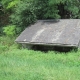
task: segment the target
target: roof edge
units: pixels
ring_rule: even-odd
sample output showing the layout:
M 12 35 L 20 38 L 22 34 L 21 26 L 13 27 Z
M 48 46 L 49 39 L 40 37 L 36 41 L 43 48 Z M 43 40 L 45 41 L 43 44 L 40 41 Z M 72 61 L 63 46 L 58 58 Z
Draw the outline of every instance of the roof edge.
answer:
M 68 47 L 78 47 L 78 45 L 74 44 L 73 45 L 69 44 L 65 44 L 57 43 L 43 43 L 39 42 L 41 43 L 29 42 L 17 42 L 16 40 L 17 43 L 24 44 L 36 45 L 40 45 L 51 46 L 55 46 Z

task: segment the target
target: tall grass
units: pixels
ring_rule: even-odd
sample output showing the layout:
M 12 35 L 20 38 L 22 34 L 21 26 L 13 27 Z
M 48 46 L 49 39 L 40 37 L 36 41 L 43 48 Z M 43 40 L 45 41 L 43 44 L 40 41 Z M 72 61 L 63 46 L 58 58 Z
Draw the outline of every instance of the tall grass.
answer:
M 60 54 L 55 54 L 55 52 L 51 51 L 53 52 L 49 52 L 45 54 L 45 53 L 39 51 L 35 51 L 23 49 L 24 50 L 15 49 L 14 50 L 3 53 L 5 54 L 0 54 L 0 80 L 80 80 L 80 51 L 79 51 L 76 53 Z
M 2 53 L 9 50 L 10 49 L 17 49 L 19 47 L 18 44 L 15 43 L 15 37 L 12 38 L 7 36 L 0 36 L 0 53 Z
M 49 51 L 46 53 L 38 51 L 29 50 L 25 49 L 21 49 L 13 48 L 16 47 L 16 45 L 13 47 L 10 47 L 13 46 L 13 44 L 7 49 L 8 50 L 2 51 L 2 54 L 0 54 L 0 80 L 80 80 L 80 51 L 79 49 L 76 53 L 74 52 L 69 52 L 65 54 L 63 53 L 59 54 L 61 53 L 56 54 L 57 52 L 56 53 L 53 51 Z M 6 41 L 8 40 L 4 39 L 2 41 L 6 40 Z M 2 42 L 1 44 L 4 46 Z

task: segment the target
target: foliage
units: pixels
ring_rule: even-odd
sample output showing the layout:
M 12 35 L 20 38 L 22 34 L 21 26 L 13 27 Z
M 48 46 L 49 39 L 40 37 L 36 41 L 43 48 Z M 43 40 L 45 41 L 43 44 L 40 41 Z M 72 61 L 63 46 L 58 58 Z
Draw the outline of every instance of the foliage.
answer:
M 0 26 L 4 26 L 4 24 L 7 25 L 5 24 L 9 25 L 7 24 L 12 24 L 17 26 L 17 29 L 19 29 L 19 32 L 18 33 L 20 33 L 20 31 L 24 30 L 25 28 L 26 27 L 33 23 L 38 19 L 51 19 L 66 18 L 75 18 L 73 19 L 78 18 L 80 18 L 80 0 L 66 0 L 68 1 L 64 0 L 1 0 L 1 2 L 3 6 L 3 13 L 1 13 L 0 18 L 1 18 L 0 25 Z
M 1 4 L 2 3 L 5 10 L 10 10 L 8 9 L 12 10 L 17 4 L 20 0 L 1 0 Z
M 65 12 L 66 10 L 67 13 L 65 15 L 72 15 L 69 17 L 74 18 L 75 18 L 79 17 L 80 13 L 79 15 L 80 7 L 80 1 L 79 0 L 75 1 L 77 0 L 66 0 L 68 1 L 64 0 L 43 0 L 45 1 L 39 0 L 34 0 L 36 1 L 32 0 L 22 0 L 24 1 L 20 0 L 1 0 L 2 3 L 4 7 L 4 9 L 8 10 L 11 9 L 9 10 L 14 10 L 14 7 L 18 9 L 19 6 L 19 10 L 20 9 L 22 6 L 24 8 L 25 12 L 27 9 L 25 11 L 25 7 L 26 8 L 28 8 L 29 9 L 27 10 L 31 10 L 31 8 L 35 10 L 36 12 L 37 17 L 42 19 L 47 18 L 59 18 L 63 16 L 61 14 L 60 16 L 59 12 L 63 12 L 63 10 L 62 7 L 64 7 L 64 12 Z M 26 3 L 26 7 L 25 6 L 25 2 Z M 63 6 L 60 6 L 61 5 L 63 4 Z M 16 11 L 15 13 L 17 14 Z M 20 7 L 20 4 L 21 6 L 21 7 Z M 63 13 L 63 15 L 65 14 Z
M 6 35 L 7 36 L 14 36 L 16 33 L 16 26 L 14 25 L 9 25 L 5 27 L 3 27 L 3 31 Z
M 7 36 L 0 36 L 0 53 L 3 53 L 9 50 L 18 49 L 22 48 L 20 47 L 22 46 L 16 43 L 15 42 L 15 37 L 12 38 Z
M 5 8 L 10 9 L 12 9 L 10 8 L 16 7 L 16 6 L 20 0 L 14 0 L 10 2 L 9 3 L 7 7 Z
M 5 44 L 5 46 L 0 43 L 0 53 L 5 52 L 7 49 L 8 51 L 8 48 Z
M 36 14 L 39 19 L 51 19 L 60 18 L 60 16 L 58 14 L 58 9 L 57 5 L 53 4 L 55 5 L 51 5 L 49 0 L 43 0 L 45 1 L 40 0 L 36 0 L 36 4 L 35 4 L 37 7 L 36 13 L 37 12 Z M 54 2 L 53 1 L 53 3 L 54 3 Z
M 11 15 L 11 19 L 12 23 L 17 25 L 18 26 L 22 27 L 22 29 L 23 29 L 32 23 L 35 22 L 36 19 L 50 19 L 65 18 L 79 18 L 79 14 L 80 16 L 79 11 L 80 11 L 79 8 L 79 3 L 80 5 L 79 1 L 73 0 L 74 1 L 70 0 L 65 1 L 67 0 L 42 0 L 44 1 L 40 0 L 34 0 L 36 1 L 32 0 L 23 0 L 25 1 L 20 1 L 17 6 L 16 6 L 14 10 L 15 10 L 13 14 Z
M 0 33 L 2 33 L 2 27 L 10 24 L 10 20 L 9 17 L 13 12 L 14 7 L 15 7 L 20 0 L 0 0 L 0 6 L 1 4 L 0 13 Z
M 77 0 L 70 0 L 66 1 L 66 4 L 64 8 L 66 9 L 64 10 L 67 10 L 69 12 L 70 18 L 80 18 L 80 1 L 79 0 L 75 1 Z
M 44 18 L 49 19 L 50 19 L 53 18 L 51 19 L 58 18 L 79 18 L 80 14 L 79 15 L 80 7 L 80 1 L 79 0 L 75 1 L 77 0 L 66 0 L 68 1 L 64 0 L 43 0 L 45 1 L 39 0 L 35 0 L 38 2 L 36 3 L 39 8 L 38 9 L 38 14 L 36 15 L 40 15 L 38 17 L 42 19 L 46 19 Z
M 23 1 L 20 1 L 15 9 L 15 11 L 11 16 L 11 20 L 13 23 L 14 24 L 18 25 L 17 26 L 22 28 L 22 30 L 29 25 L 34 22 L 35 22 L 36 18 L 36 16 L 34 12 L 34 6 L 32 5 L 32 1 L 28 2 L 30 1 L 23 2 L 25 1 L 21 2 Z

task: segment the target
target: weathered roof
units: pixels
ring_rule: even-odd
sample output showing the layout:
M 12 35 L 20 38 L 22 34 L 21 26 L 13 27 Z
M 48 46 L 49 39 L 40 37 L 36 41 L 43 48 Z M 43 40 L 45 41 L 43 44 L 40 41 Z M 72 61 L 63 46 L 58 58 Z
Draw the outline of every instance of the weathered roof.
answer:
M 16 42 L 20 43 L 35 44 L 49 45 L 64 46 L 73 46 L 78 47 L 80 39 L 80 19 L 62 19 L 58 20 L 54 21 L 56 20 L 39 20 L 34 24 L 33 24 L 25 29 L 16 40 Z

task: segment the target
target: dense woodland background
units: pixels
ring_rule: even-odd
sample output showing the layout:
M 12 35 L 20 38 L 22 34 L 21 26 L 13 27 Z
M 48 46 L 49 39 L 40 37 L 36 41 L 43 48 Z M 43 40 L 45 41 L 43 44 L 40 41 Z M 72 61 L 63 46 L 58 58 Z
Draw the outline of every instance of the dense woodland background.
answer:
M 0 0 L 0 34 L 6 34 L 8 36 L 13 36 L 20 33 L 22 31 L 29 25 L 35 22 L 36 20 L 41 19 L 58 19 L 63 18 L 67 19 L 66 18 L 70 19 L 74 18 L 72 19 L 78 18 L 76 19 L 80 18 L 80 0 Z

